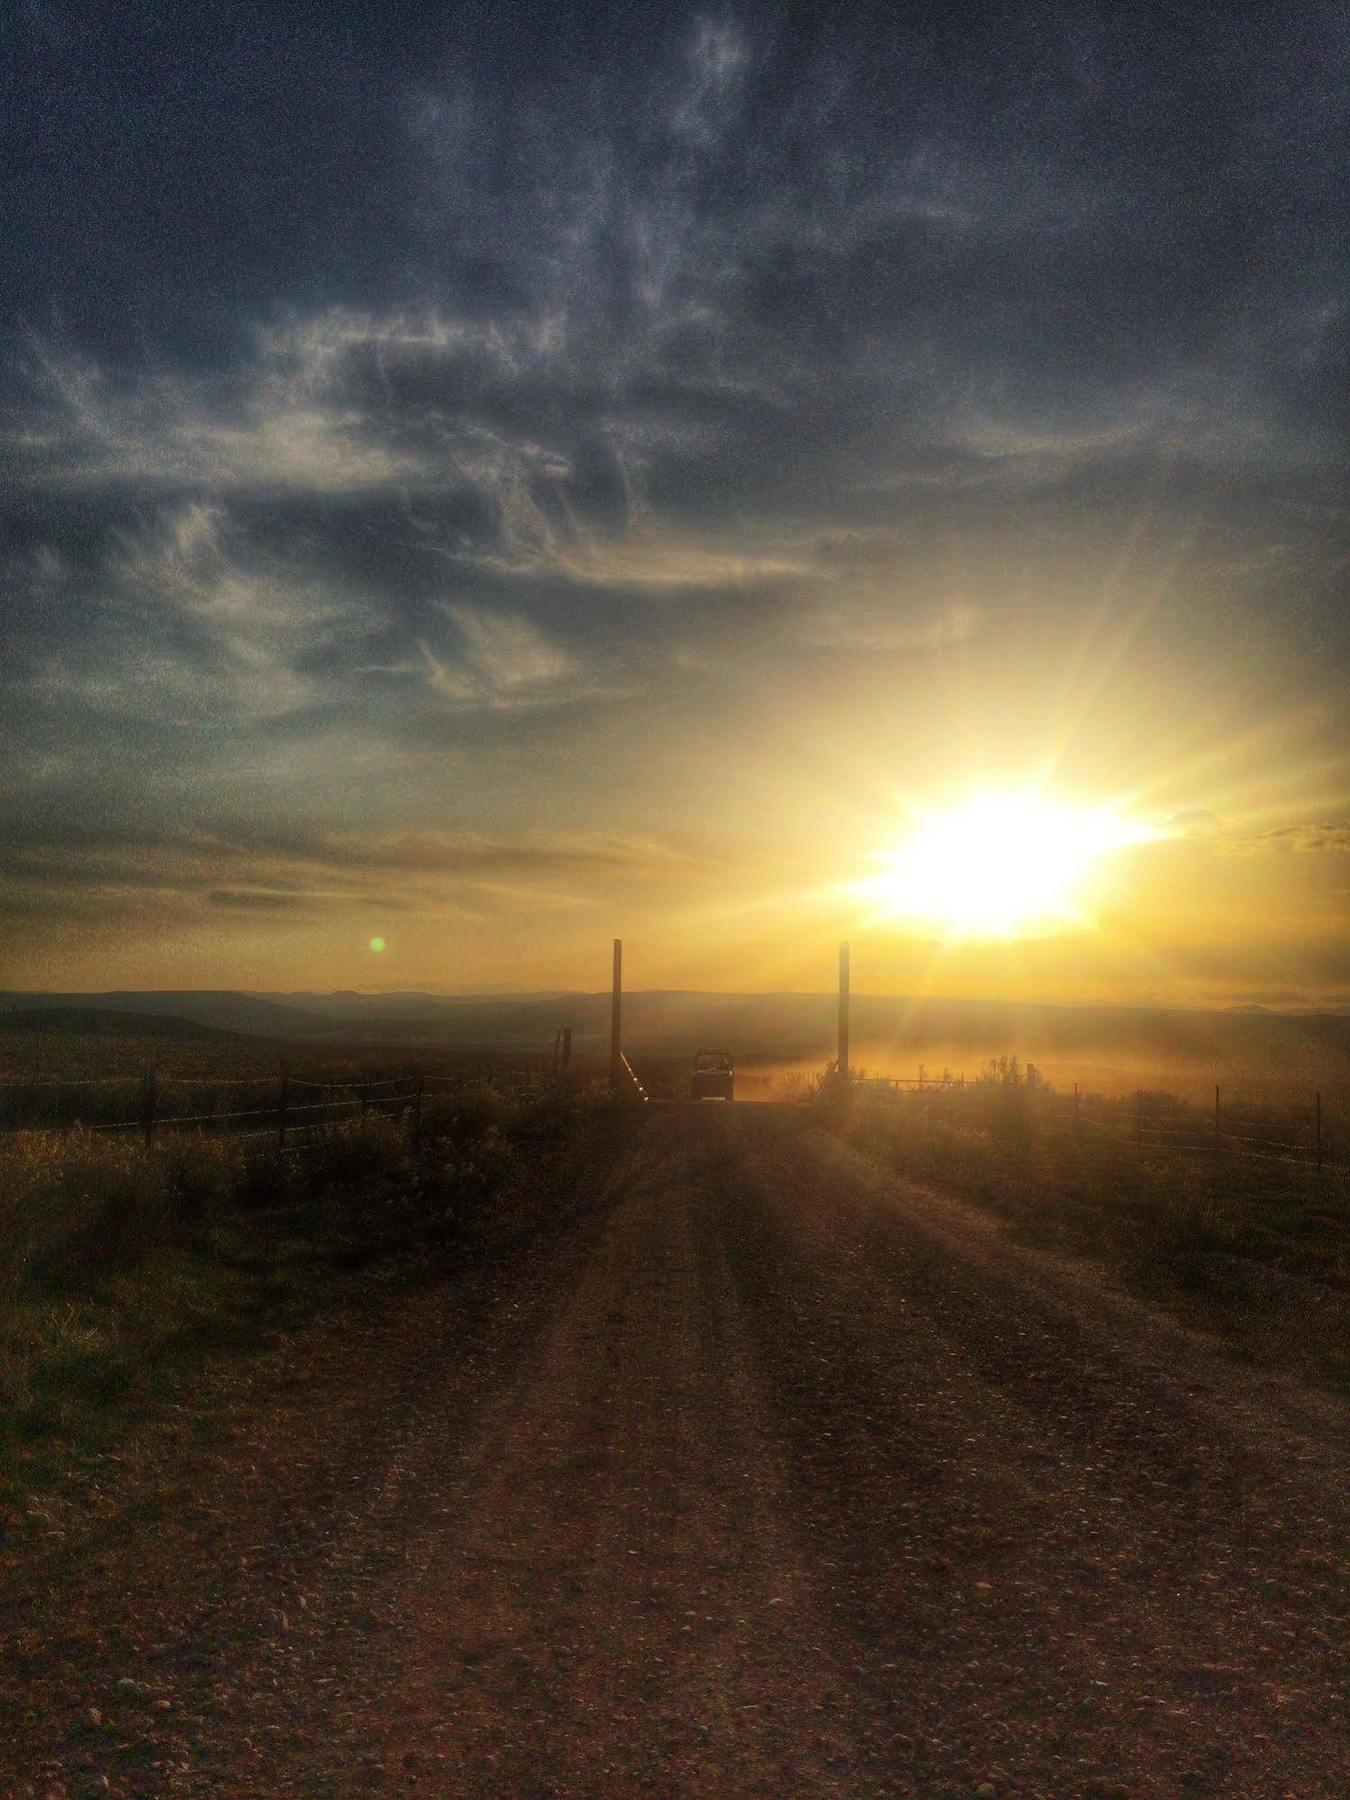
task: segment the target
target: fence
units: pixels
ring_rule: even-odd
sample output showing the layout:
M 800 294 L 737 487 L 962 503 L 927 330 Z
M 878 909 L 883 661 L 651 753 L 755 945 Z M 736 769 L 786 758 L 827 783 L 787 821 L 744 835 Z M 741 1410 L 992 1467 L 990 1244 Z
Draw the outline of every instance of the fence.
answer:
M 10 1115 L 0 1127 L 0 1137 L 23 1131 L 57 1134 L 81 1125 L 95 1134 L 138 1134 L 149 1147 L 160 1131 L 206 1131 L 256 1145 L 265 1139 L 282 1151 L 305 1149 L 320 1128 L 374 1111 L 397 1115 L 412 1114 L 415 1129 L 419 1129 L 424 1099 L 430 1094 L 487 1084 L 509 1095 L 529 1094 L 552 1078 L 546 1070 L 509 1068 L 444 1075 L 416 1070 L 406 1075 L 378 1078 L 316 1080 L 293 1075 L 162 1077 L 153 1070 L 88 1078 L 38 1077 L 0 1080 L 0 1094 Z M 110 1092 L 117 1088 L 132 1097 L 132 1108 L 124 1117 L 100 1118 L 84 1090 Z M 228 1096 L 231 1103 L 190 1111 L 192 1089 Z M 247 1089 L 272 1090 L 273 1097 L 258 1105 L 234 1105 Z M 173 1109 L 166 1105 L 177 1089 L 186 1091 Z M 12 1115 L 28 1111 L 27 1121 Z M 34 1102 L 39 1093 L 47 1105 Z
M 1317 1170 L 1345 1166 L 1345 1116 L 1338 1110 L 1333 1117 L 1320 1089 L 1281 1108 L 1223 1102 L 1222 1084 L 1216 1084 L 1211 1108 L 1188 1103 L 1159 1090 L 1143 1090 L 1115 1099 L 1060 1092 L 1045 1085 L 984 1077 L 968 1082 L 964 1076 L 943 1075 L 937 1078 L 861 1078 L 854 1084 L 860 1092 L 895 1101 L 925 1099 L 950 1109 L 958 1116 L 997 1095 L 1013 1096 L 1037 1129 L 1081 1138 L 1106 1137 L 1147 1150 L 1187 1155 L 1220 1156 L 1301 1165 Z
M 648 1092 L 634 1070 L 627 1056 L 620 1050 L 616 1056 L 621 1076 L 627 1080 L 622 1091 L 645 1103 L 650 1099 Z
M 896 1078 L 890 1077 L 859 1076 L 854 1078 L 854 1085 L 865 1091 L 901 1093 L 911 1091 L 922 1093 L 945 1092 L 953 1089 L 964 1090 L 966 1083 L 965 1076 L 945 1074 L 940 1077 L 925 1076 Z M 836 1066 L 832 1062 L 827 1073 L 832 1072 Z

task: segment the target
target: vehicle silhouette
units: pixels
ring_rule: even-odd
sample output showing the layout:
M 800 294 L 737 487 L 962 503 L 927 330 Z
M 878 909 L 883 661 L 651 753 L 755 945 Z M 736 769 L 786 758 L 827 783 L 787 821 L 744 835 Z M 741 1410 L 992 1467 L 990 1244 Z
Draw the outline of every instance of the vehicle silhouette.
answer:
M 733 1099 L 734 1071 L 733 1057 L 728 1053 L 699 1050 L 696 1056 L 691 1082 L 691 1097 L 696 1100 L 710 1098 Z

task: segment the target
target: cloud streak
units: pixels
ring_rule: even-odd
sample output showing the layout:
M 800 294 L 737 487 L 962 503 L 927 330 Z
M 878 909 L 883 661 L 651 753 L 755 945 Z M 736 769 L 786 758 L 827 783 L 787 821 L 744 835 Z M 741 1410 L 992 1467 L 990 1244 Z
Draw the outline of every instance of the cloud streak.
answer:
M 1311 822 L 1272 827 L 1259 833 L 1223 835 L 1217 841 L 1217 846 L 1223 853 L 1231 855 L 1249 855 L 1286 851 L 1301 855 L 1319 854 L 1350 855 L 1350 823 Z
M 1197 639 L 1260 671 L 1308 655 L 1329 686 L 1344 669 L 1346 315 L 1338 133 L 1350 35 L 1336 10 L 1312 3 L 1244 26 L 1073 7 L 1054 16 L 851 6 L 822 28 L 810 9 L 534 7 L 508 0 L 491 14 L 421 8 L 373 23 L 203 5 L 168 80 L 156 10 L 61 6 L 41 30 L 18 16 L 0 50 L 13 116 L 32 123 L 0 147 L 13 218 L 14 315 L 0 327 L 0 735 L 15 816 L 42 812 L 51 861 L 14 863 L 7 894 L 88 895 L 151 891 L 204 912 L 286 914 L 350 901 L 357 842 L 373 845 L 370 879 L 393 879 L 392 844 L 442 845 L 440 876 L 510 890 L 503 846 L 601 842 L 598 819 L 636 843 L 649 814 L 693 840 L 711 810 L 727 840 L 796 827 L 762 798 L 837 755 L 836 785 L 863 789 L 876 768 L 975 757 L 984 738 L 1098 760 L 1125 735 L 1097 719 L 1132 682 L 1142 710 L 1178 719 L 1171 668 L 1202 669 Z M 564 897 L 621 874 L 594 859 L 524 870 Z M 348 851 L 331 866 L 264 847 L 309 825 Z M 1335 824 L 1253 835 L 1247 848 L 1339 849 Z M 92 813 L 139 850 L 116 864 L 80 831 Z M 1046 673 L 1075 672 L 1067 700 Z
M 94 829 L 67 833 L 62 840 L 40 830 L 10 831 L 0 878 L 0 916 L 29 919 L 36 907 L 53 919 L 123 922 L 141 912 L 188 922 L 216 910 L 239 913 L 338 914 L 375 906 L 386 911 L 438 915 L 460 912 L 517 913 L 594 904 L 594 890 L 657 888 L 677 870 L 697 882 L 708 864 L 707 848 L 655 838 L 637 840 L 595 834 L 536 836 L 514 840 L 420 831 L 385 837 L 296 830 L 271 831 L 240 824 L 232 830 L 192 831 L 141 839 Z

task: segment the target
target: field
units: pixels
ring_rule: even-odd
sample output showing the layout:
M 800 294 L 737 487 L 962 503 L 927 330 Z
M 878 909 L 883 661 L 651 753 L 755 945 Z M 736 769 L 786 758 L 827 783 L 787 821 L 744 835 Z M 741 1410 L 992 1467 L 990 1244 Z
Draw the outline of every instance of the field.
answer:
M 405 1058 L 335 1050 L 288 1058 L 289 1112 L 277 1112 L 282 1081 L 271 1046 L 97 1037 L 49 1043 L 44 1067 L 0 1089 L 0 1517 L 16 1518 L 34 1495 L 101 1450 L 143 1412 L 167 1405 L 214 1357 L 249 1352 L 324 1308 L 351 1304 L 428 1265 L 528 1231 L 571 1157 L 605 1155 L 597 1136 L 609 1102 L 582 1099 L 579 1081 L 564 1087 L 514 1059 L 508 1067 L 487 1057 L 423 1059 L 414 1080 Z M 155 1079 L 106 1071 L 152 1065 Z M 144 1105 L 148 1091 L 157 1103 L 151 1130 Z
M 1232 1349 L 1253 1360 L 1343 1387 L 1350 1381 L 1350 1176 L 1345 1161 L 1345 1115 L 1328 1104 L 1323 1107 L 1320 1167 L 1313 1106 L 1254 1104 L 1204 1108 L 1153 1090 L 1115 1098 L 1058 1093 L 1010 1058 L 970 1083 L 892 1089 L 879 1084 L 821 1095 L 821 1109 L 841 1156 L 860 1149 L 900 1173 L 968 1197 L 1006 1223 L 1020 1241 L 1096 1262 L 1138 1293 L 1223 1336 Z
M 564 1083 L 539 1054 L 426 1046 L 281 1045 L 188 1027 L 146 1036 L 103 1021 L 92 1032 L 0 1033 L 0 1288 L 6 1304 L 0 1347 L 0 1466 L 11 1506 L 162 1384 L 215 1349 L 249 1346 L 399 1261 L 444 1251 L 512 1212 L 527 1218 L 541 1168 L 555 1152 L 597 1142 L 594 1121 L 606 1113 L 601 1064 L 579 1062 Z M 1220 1334 L 1243 1355 L 1316 1381 L 1347 1382 L 1346 1121 L 1341 1095 L 1278 1101 L 1221 1094 L 1207 1105 L 1154 1088 L 1104 1094 L 1055 1089 L 1037 1068 L 1005 1056 L 959 1077 L 937 1064 L 903 1080 L 863 1076 L 844 1094 L 814 1071 L 761 1055 L 740 1062 L 739 1097 L 810 1108 L 837 1156 L 864 1154 L 896 1172 L 965 1196 L 1009 1224 L 1021 1241 L 1092 1259 L 1139 1293 Z M 636 1067 L 654 1100 L 682 1100 L 687 1092 L 687 1058 L 639 1052 Z
M 0 1781 L 17 1793 L 387 1792 L 391 1770 L 472 1792 L 589 1791 L 597 1756 L 618 1760 L 624 1791 L 714 1791 L 855 1791 L 1109 1793 L 1142 1718 L 1162 1705 L 1145 1793 L 1163 1796 L 1177 1760 L 1209 1774 L 1186 1792 L 1245 1795 L 1296 1776 L 1302 1793 L 1330 1792 L 1337 1390 L 1350 1384 L 1346 1124 L 1339 1088 L 1311 1096 L 1059 1086 L 1016 1057 L 842 1082 L 801 1059 L 739 1058 L 739 1104 L 688 1104 L 688 1057 L 634 1047 L 633 1066 L 654 1105 L 611 1095 L 594 1056 L 564 1073 L 516 1049 L 256 1041 L 191 1026 L 126 1033 L 98 1025 L 0 1039 L 0 1589 L 13 1649 L 0 1688 L 25 1749 L 0 1750 Z M 1293 1699 L 1265 1688 L 1273 1632 Z M 653 1668 L 671 1714 L 652 1737 Z
M 1343 1774 L 1343 1411 L 1331 1395 L 1234 1359 L 1283 1353 L 1241 1333 L 1258 1318 L 1272 1341 L 1333 1278 L 1333 1211 L 1300 1234 L 1316 1171 L 1250 1162 L 1289 1186 L 1248 1190 L 1211 1216 L 1218 1159 L 1155 1154 L 1109 1133 L 1081 1144 L 1031 1113 L 1040 1091 L 1003 1079 L 919 1097 L 862 1091 L 795 1105 L 625 1105 L 466 1093 L 426 1128 L 429 1151 L 371 1111 L 289 1160 L 295 1186 L 252 1205 L 216 1204 L 118 1274 L 66 1255 L 27 1289 L 52 1322 L 22 1446 L 67 1447 L 68 1479 L 29 1494 L 0 1562 L 7 1654 L 0 1668 L 0 1789 L 20 1796 L 441 1793 L 1132 1796 L 1338 1795 Z M 1172 1278 L 1218 1240 L 1245 1266 L 1289 1272 L 1278 1293 L 1213 1298 L 1233 1326 L 1226 1347 L 1170 1317 L 1188 1297 Z M 169 1132 L 120 1152 L 141 1181 L 174 1165 Z M 65 1192 L 76 1191 L 88 1133 L 62 1137 Z

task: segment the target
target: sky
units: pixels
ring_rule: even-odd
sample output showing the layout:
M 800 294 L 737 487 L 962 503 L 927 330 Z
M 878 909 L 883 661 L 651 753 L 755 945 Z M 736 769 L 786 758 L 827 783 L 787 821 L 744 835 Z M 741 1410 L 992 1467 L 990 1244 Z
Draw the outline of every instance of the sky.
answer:
M 839 936 L 848 936 L 859 990 L 1171 1004 L 1350 1006 L 1350 725 L 1347 616 L 1346 12 L 1342 6 L 742 5 L 83 5 L 27 0 L 0 23 L 0 987 L 603 987 L 616 934 L 635 986 L 827 989 Z M 886 855 L 972 793 L 1033 793 L 1139 824 L 1054 927 L 974 937 L 868 905 Z

